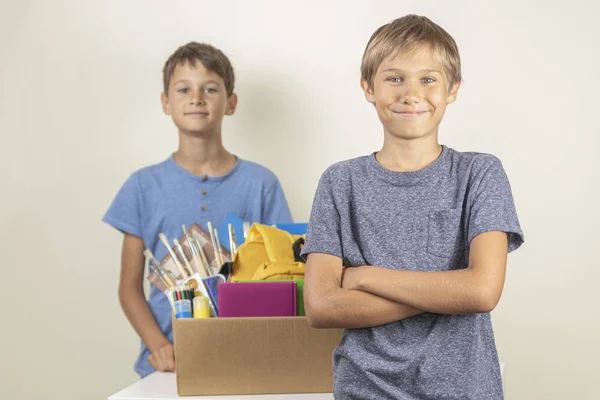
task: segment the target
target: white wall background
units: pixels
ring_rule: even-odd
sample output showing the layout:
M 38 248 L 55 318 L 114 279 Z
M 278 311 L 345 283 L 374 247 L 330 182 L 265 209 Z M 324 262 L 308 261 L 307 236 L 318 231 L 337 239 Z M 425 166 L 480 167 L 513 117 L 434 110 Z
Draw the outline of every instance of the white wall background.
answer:
M 378 26 L 406 13 L 425 14 L 446 28 L 460 44 L 465 82 L 457 102 L 449 108 L 440 132 L 441 142 L 457 149 L 490 152 L 500 156 L 509 175 L 527 244 L 511 256 L 503 299 L 493 314 L 499 356 L 507 365 L 508 399 L 598 399 L 600 325 L 597 298 L 600 271 L 597 251 L 600 196 L 598 106 L 598 50 L 600 5 L 593 1 L 305 1 L 73 1 L 2 1 L 0 8 L 0 144 L 2 299 L 0 338 L 0 398 L 101 399 L 136 380 L 132 367 L 139 341 L 118 306 L 117 293 L 121 235 L 99 221 L 119 187 L 133 170 L 163 160 L 175 149 L 177 134 L 170 120 L 160 111 L 161 71 L 165 59 L 178 46 L 192 40 L 210 42 L 229 54 L 237 74 L 238 111 L 224 126 L 226 147 L 240 156 L 263 163 L 279 174 L 296 220 L 306 222 L 319 175 L 332 162 L 376 151 L 382 143 L 382 132 L 373 108 L 364 100 L 358 84 L 360 57 L 370 35 Z

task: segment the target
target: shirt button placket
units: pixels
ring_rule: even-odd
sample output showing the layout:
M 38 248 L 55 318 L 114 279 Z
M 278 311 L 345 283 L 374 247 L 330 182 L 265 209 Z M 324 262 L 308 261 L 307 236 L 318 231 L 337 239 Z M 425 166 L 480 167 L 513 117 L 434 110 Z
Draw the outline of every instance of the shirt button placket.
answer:
M 202 182 L 206 182 L 208 180 L 208 176 L 207 175 L 203 175 L 202 178 Z M 203 196 L 207 194 L 207 190 L 203 188 L 201 192 Z M 202 205 L 201 208 L 202 211 L 206 211 L 207 209 L 206 205 Z

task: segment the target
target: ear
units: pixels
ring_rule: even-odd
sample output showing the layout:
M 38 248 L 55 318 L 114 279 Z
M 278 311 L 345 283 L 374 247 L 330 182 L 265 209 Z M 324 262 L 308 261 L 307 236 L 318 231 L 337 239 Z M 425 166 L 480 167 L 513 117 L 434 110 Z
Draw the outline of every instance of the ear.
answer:
M 233 93 L 228 97 L 225 113 L 225 115 L 231 115 L 235 112 L 237 105 L 238 99 L 237 94 Z
M 360 83 L 361 87 L 363 90 L 366 100 L 370 103 L 375 104 L 375 100 L 374 91 L 369 82 L 361 78 Z
M 456 82 L 450 90 L 447 97 L 447 104 L 451 104 L 452 103 L 456 100 L 457 94 L 461 86 L 461 82 Z
M 164 92 L 162 92 L 160 98 L 162 106 L 163 112 L 167 115 L 171 115 L 171 110 L 168 97 Z

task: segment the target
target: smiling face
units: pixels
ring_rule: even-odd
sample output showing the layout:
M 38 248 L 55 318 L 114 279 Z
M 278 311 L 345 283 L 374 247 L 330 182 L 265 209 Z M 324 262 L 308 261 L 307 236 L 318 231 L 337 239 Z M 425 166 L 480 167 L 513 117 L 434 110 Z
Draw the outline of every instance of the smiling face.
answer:
M 384 135 L 409 140 L 430 137 L 437 138 L 438 128 L 448 104 L 454 102 L 460 83 L 449 89 L 447 76 L 442 67 L 435 61 L 431 45 L 425 44 L 413 50 L 393 55 L 383 60 L 378 67 L 372 80 L 372 87 L 365 79 L 360 81 L 367 100 L 375 105 L 380 120 L 384 127 Z
M 233 114 L 237 103 L 237 95 L 228 96 L 223 79 L 216 73 L 205 68 L 201 62 L 197 62 L 195 67 L 187 63 L 177 65 L 172 75 L 167 94 L 162 92 L 161 99 L 164 113 L 170 115 L 181 133 L 197 137 L 211 135 L 215 133 L 220 133 L 223 116 Z

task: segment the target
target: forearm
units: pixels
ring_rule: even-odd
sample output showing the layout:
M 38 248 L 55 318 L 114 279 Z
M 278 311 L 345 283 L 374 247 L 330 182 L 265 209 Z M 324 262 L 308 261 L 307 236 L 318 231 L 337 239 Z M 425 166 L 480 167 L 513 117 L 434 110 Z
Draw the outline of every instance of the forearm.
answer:
M 421 311 L 363 291 L 336 288 L 317 300 L 311 301 L 306 304 L 306 312 L 312 326 L 319 328 L 363 328 L 381 325 L 401 320 L 422 313 Z
M 356 288 L 392 301 L 432 313 L 449 314 L 458 314 L 488 312 L 496 306 L 485 291 L 486 287 L 482 277 L 470 269 L 438 272 L 403 271 L 392 270 L 376 267 L 364 267 Z
M 140 338 L 152 352 L 169 343 L 169 341 L 160 329 L 143 295 L 143 291 L 131 289 L 127 290 L 120 288 L 119 293 L 120 303 L 128 319 Z

